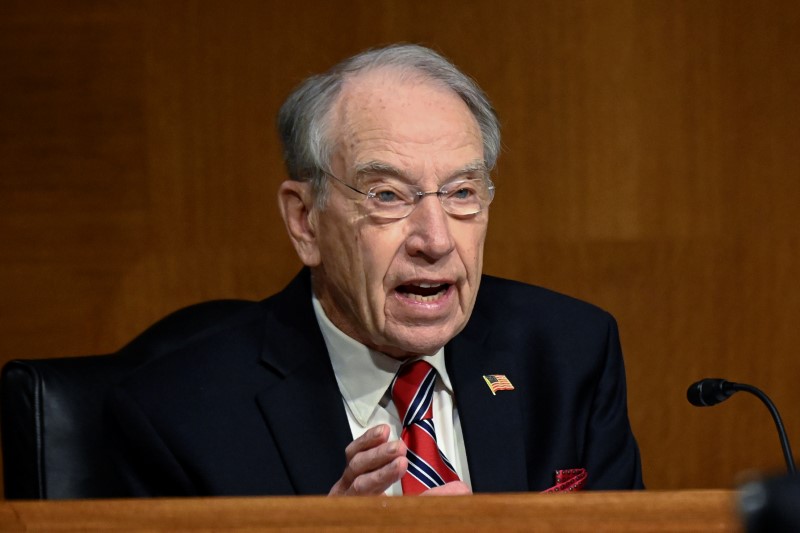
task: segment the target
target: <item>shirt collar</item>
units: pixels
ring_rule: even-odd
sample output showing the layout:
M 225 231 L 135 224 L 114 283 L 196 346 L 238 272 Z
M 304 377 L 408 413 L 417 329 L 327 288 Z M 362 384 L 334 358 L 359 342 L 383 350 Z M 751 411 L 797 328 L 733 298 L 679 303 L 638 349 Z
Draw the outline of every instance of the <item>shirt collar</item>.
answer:
M 339 388 L 345 402 L 352 415 L 362 427 L 367 427 L 371 416 L 382 400 L 397 372 L 404 362 L 367 347 L 343 333 L 327 317 L 316 295 L 312 295 L 312 301 L 317 320 L 325 341 Z M 452 395 L 451 383 L 447 374 L 444 358 L 444 348 L 440 348 L 436 353 L 418 358 L 427 361 L 437 371 L 446 390 Z

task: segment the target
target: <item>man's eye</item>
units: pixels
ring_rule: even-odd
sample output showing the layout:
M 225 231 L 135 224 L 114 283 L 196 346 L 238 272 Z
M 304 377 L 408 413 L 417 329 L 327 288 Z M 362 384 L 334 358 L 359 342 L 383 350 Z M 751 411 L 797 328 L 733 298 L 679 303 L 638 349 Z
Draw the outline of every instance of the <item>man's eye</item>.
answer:
M 403 200 L 400 195 L 397 191 L 389 188 L 380 188 L 372 191 L 372 194 L 375 199 L 381 203 L 391 203 L 402 202 Z
M 463 184 L 457 184 L 453 189 L 446 192 L 446 196 L 451 200 L 460 201 L 469 201 L 476 197 L 477 193 L 476 188 L 471 184 L 461 183 Z
M 391 202 L 397 200 L 397 195 L 392 191 L 379 191 L 375 194 L 377 199 L 382 202 Z
M 461 187 L 450 194 L 450 196 L 456 199 L 467 199 L 476 193 L 473 189 L 465 187 Z

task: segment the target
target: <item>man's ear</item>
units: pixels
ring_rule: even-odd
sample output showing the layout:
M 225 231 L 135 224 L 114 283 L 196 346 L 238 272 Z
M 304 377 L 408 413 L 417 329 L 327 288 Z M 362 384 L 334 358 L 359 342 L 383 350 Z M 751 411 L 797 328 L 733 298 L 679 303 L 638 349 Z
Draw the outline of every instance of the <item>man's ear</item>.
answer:
M 320 262 L 320 257 L 315 224 L 315 214 L 310 183 L 291 180 L 287 180 L 280 185 L 278 195 L 278 203 L 288 234 L 299 257 L 306 266 L 313 267 L 318 266 Z

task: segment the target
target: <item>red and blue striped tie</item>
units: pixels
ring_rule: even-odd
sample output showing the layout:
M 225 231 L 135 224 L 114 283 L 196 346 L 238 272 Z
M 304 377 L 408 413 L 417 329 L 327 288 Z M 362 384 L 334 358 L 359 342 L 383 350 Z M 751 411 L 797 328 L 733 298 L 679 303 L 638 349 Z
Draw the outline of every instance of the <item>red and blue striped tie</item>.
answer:
M 401 437 L 407 446 L 408 470 L 401 481 L 404 494 L 418 494 L 428 489 L 443 485 L 448 482 L 459 480 L 454 468 L 438 447 L 432 417 L 432 399 L 437 373 L 427 362 L 420 360 L 404 366 L 399 371 L 392 385 L 392 397 L 403 425 Z

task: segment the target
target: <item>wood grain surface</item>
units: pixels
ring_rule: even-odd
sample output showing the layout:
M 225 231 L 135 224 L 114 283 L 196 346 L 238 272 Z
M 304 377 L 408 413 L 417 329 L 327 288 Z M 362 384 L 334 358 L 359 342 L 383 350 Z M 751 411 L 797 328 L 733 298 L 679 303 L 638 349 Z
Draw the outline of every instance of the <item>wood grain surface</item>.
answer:
M 333 498 L 317 497 L 238 498 L 23 502 L 0 502 L 0 530 L 33 532 L 108 531 L 188 532 L 201 531 L 398 531 L 418 532 L 439 531 L 527 531 L 585 533 L 665 532 L 734 533 L 742 530 L 734 494 L 729 491 L 705 491 L 549 494 L 507 494 L 436 498 L 390 497 Z

